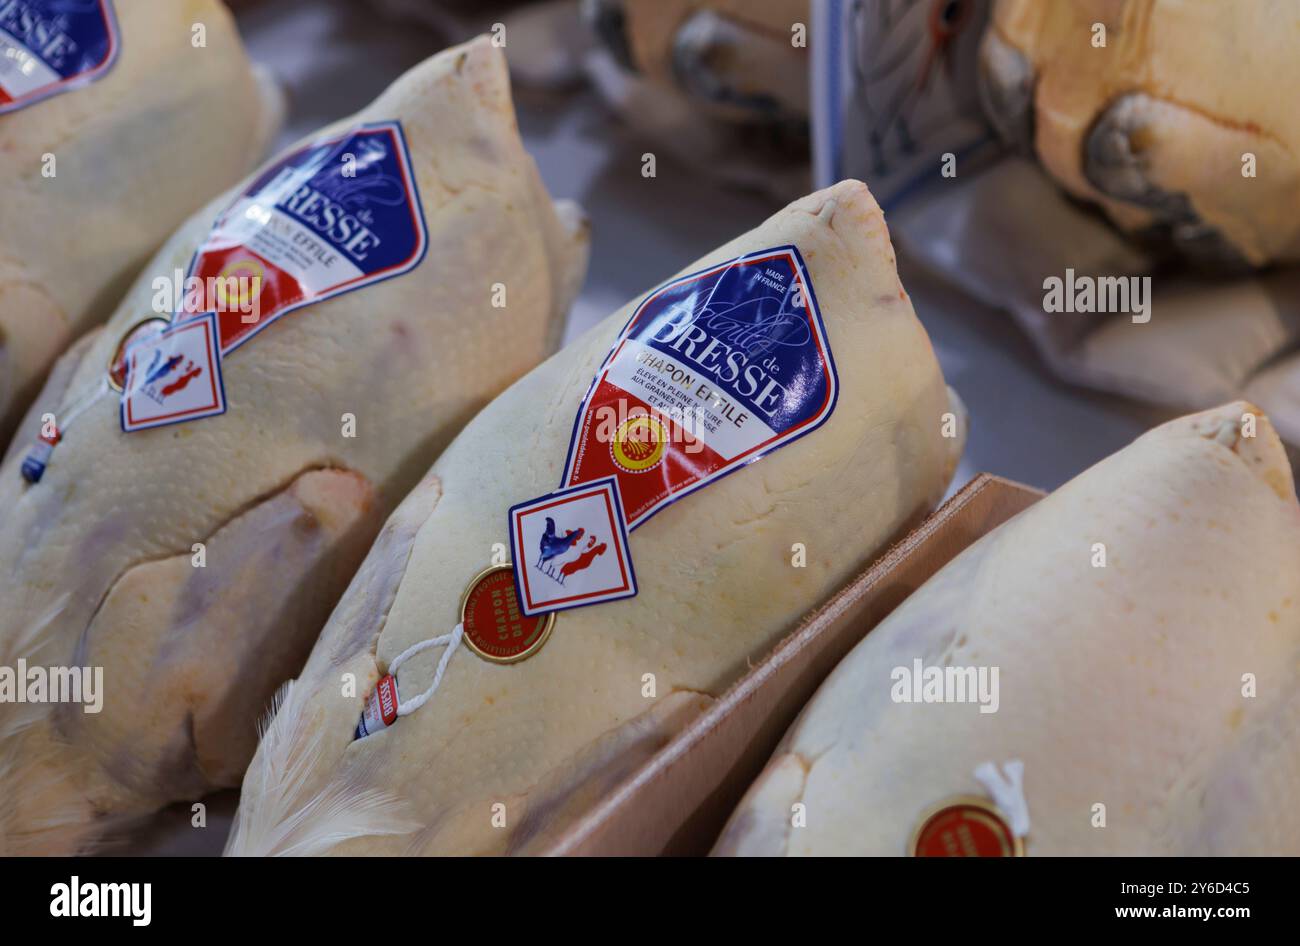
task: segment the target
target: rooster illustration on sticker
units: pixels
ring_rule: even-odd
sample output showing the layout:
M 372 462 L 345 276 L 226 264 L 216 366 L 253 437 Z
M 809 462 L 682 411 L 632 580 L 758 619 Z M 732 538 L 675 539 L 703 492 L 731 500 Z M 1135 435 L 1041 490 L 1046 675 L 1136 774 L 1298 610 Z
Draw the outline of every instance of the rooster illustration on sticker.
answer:
M 512 507 L 509 514 L 511 550 L 517 598 L 522 612 L 529 616 L 634 596 L 638 590 L 628 551 L 626 525 L 623 520 L 617 482 L 613 477 L 574 488 L 558 491 Z
M 535 568 L 562 585 L 571 575 L 589 568 L 595 559 L 604 554 L 608 547 L 606 543 L 599 540 L 595 533 L 588 535 L 585 527 L 566 530 L 562 535 L 558 531 L 554 519 L 548 516 L 545 520 L 545 529 L 539 541 L 539 555 Z M 584 535 L 588 541 L 582 543 Z
M 226 406 L 218 346 L 216 315 L 207 313 L 199 317 L 169 325 L 151 334 L 139 333 L 122 355 L 121 427 L 126 433 L 224 413 Z

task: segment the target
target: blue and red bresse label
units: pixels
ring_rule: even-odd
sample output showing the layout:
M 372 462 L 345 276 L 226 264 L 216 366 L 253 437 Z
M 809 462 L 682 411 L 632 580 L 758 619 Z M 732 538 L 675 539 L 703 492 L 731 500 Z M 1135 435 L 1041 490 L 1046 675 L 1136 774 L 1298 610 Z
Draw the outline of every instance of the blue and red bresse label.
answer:
M 428 246 L 425 222 L 403 132 L 398 122 L 366 124 L 338 137 L 317 141 L 269 164 L 217 219 L 207 238 L 196 252 L 184 281 L 200 288 L 187 292 L 169 330 L 159 335 L 152 327 L 127 346 L 122 365 L 122 429 L 128 432 L 220 414 L 227 409 L 220 376 L 222 360 L 279 318 L 305 306 L 406 273 L 420 263 Z M 153 372 L 174 365 L 181 375 L 153 380 Z M 205 350 L 198 349 L 200 327 L 206 332 Z M 151 361 L 164 349 L 167 357 L 157 366 Z M 188 348 L 171 352 L 182 340 Z M 146 376 L 133 373 L 142 365 Z
M 628 530 L 634 530 L 665 506 L 817 428 L 829 418 L 837 399 L 837 376 L 813 289 L 798 248 L 788 245 L 756 252 L 678 279 L 655 290 L 639 305 L 618 338 L 584 399 L 572 435 L 562 486 L 572 486 L 612 476 L 618 480 Z
M 318 141 L 270 164 L 220 217 L 194 257 L 187 275 L 220 288 L 233 278 L 256 287 L 255 314 L 222 303 L 227 300 L 205 298 L 204 307 L 218 311 L 221 352 L 226 355 L 279 318 L 299 308 L 406 273 L 421 262 L 427 247 L 427 235 L 417 187 L 401 125 L 395 121 L 363 125 L 340 137 Z
M 579 407 L 560 490 L 511 508 L 508 518 L 517 597 L 525 614 L 532 615 L 634 596 L 637 590 L 625 536 L 667 505 L 815 429 L 829 419 L 837 400 L 837 375 L 813 288 L 797 247 L 787 245 L 754 252 L 673 281 L 654 291 L 639 305 L 617 339 Z
M 48 97 L 94 81 L 110 69 L 116 60 L 121 41 L 112 3 L 108 0 L 0 0 L 0 114 L 24 108 Z

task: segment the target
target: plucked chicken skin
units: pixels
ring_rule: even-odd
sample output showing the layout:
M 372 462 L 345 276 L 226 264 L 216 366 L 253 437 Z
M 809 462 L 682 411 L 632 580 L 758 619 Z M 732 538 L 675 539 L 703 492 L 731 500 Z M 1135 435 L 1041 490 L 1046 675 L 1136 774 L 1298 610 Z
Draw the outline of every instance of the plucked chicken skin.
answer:
M 586 262 L 586 225 L 572 206 L 553 206 L 517 133 L 503 53 L 483 38 L 444 52 L 409 71 L 368 107 L 310 140 L 328 140 L 363 126 L 400 127 L 419 201 L 401 197 L 391 176 L 345 172 L 351 152 L 319 173 L 339 202 L 365 195 L 370 214 L 395 206 L 424 223 L 428 248 L 408 272 L 287 312 L 223 358 L 226 414 L 124 434 L 117 397 L 99 386 L 120 338 L 152 307 L 153 278 L 184 269 L 238 188 L 186 222 L 147 267 L 103 331 L 76 346 L 32 411 L 58 414 L 89 396 L 90 404 L 63 434 L 39 483 L 24 483 L 15 451 L 0 470 L 0 663 L 103 667 L 103 711 L 93 715 L 77 705 L 0 704 L 0 849 L 9 853 L 78 851 L 124 818 L 238 782 L 256 743 L 255 724 L 279 684 L 299 670 L 326 618 L 387 516 L 458 429 L 497 393 L 553 351 Z M 333 206 L 309 188 L 287 197 L 304 220 L 312 207 Z
M 536 852 L 703 709 L 799 620 L 939 501 L 955 469 L 964 439 L 964 423 L 895 269 L 894 255 L 881 211 L 863 183 L 848 180 L 802 198 L 683 271 L 700 273 L 771 247 L 794 247 L 803 256 L 839 374 L 837 405 L 823 425 L 665 507 L 629 534 L 639 593 L 634 597 L 559 612 L 549 639 L 531 656 L 513 663 L 492 663 L 466 648 L 431 648 L 408 659 L 395 674 L 403 701 L 428 691 L 442 664 L 438 686 L 424 704 L 381 731 L 355 739 L 365 699 L 398 655 L 414 644 L 454 632 L 462 593 L 507 538 L 507 508 L 556 490 L 582 396 L 641 299 L 614 314 L 510 388 L 469 425 L 393 515 L 321 637 L 302 675 L 289 686 L 245 778 L 230 854 L 470 854 Z M 807 555 L 802 568 L 792 554 L 801 543 Z M 587 442 L 595 454 L 615 447 Z
M 248 62 L 229 11 L 220 0 L 113 0 L 118 35 L 115 58 L 93 80 L 6 111 L 0 94 L 0 446 L 6 443 L 56 359 L 74 339 L 109 316 L 138 269 L 184 219 L 256 166 L 279 127 L 284 108 L 278 90 Z M 12 22 L 33 24 L 19 13 L 56 15 L 58 5 L 22 0 Z
M 1300 853 L 1300 819 L 1293 804 L 1300 777 L 1300 513 L 1285 449 L 1267 418 L 1249 403 L 1239 402 L 1165 423 L 1088 470 L 960 553 L 860 642 L 825 681 L 732 816 L 714 851 L 726 855 L 900 855 L 912 851 L 931 812 L 964 797 L 996 802 L 1004 825 L 1025 815 L 1019 842 L 1027 855 L 1271 855 Z M 957 851 L 976 846 L 977 824 L 947 833 L 943 825 L 933 838 Z M 927 693 L 916 686 L 918 665 L 930 681 L 932 668 L 954 681 Z
M 1036 154 L 1049 174 L 1072 195 L 1097 203 L 1125 230 L 1158 232 L 1193 259 L 1232 268 L 1300 260 L 1300 124 L 1293 91 L 1300 76 L 1300 9 L 1290 0 L 1181 2 L 1177 0 L 1074 0 L 1062 3 L 1037 0 L 997 0 L 981 47 L 980 82 L 985 109 L 1001 136 Z

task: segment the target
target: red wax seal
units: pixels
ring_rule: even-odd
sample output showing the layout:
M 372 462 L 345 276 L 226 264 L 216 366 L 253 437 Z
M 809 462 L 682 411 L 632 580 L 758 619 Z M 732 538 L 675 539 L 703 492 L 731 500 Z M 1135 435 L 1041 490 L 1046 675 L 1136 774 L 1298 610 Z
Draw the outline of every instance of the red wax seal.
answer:
M 1003 814 L 989 801 L 977 798 L 960 798 L 947 802 L 925 816 L 916 830 L 911 843 L 911 854 L 920 857 L 1002 857 L 1023 856 L 1023 841 L 1014 835 Z
M 516 594 L 512 566 L 504 565 L 488 569 L 472 580 L 462 599 L 461 614 L 464 641 L 479 656 L 492 662 L 511 663 L 525 659 L 538 651 L 547 639 L 556 619 L 554 611 L 528 618 L 520 610 Z

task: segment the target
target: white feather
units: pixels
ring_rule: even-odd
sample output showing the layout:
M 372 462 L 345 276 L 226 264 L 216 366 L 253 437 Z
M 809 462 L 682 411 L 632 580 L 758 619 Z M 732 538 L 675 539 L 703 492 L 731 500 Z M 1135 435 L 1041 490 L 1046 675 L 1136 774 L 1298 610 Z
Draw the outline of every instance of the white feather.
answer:
M 307 732 L 306 705 L 291 680 L 278 692 L 267 718 L 260 727 L 262 738 L 258 753 L 246 776 L 234 828 L 225 852 L 229 856 L 317 856 L 349 839 L 366 836 L 407 834 L 420 826 L 406 817 L 402 801 L 389 793 L 365 787 L 365 771 L 352 766 L 335 775 L 322 790 L 303 799 L 305 787 L 319 760 L 319 743 Z
M 51 846 L 79 845 L 77 827 L 84 819 L 84 806 L 62 773 L 47 764 L 48 754 L 34 763 L 21 749 L 26 733 L 48 711 L 48 705 L 39 703 L 0 703 L 0 856 L 49 852 Z M 0 664 L 16 669 L 18 658 L 34 661 L 49 640 L 42 637 L 66 607 L 71 595 L 65 593 L 6 644 L 0 656 Z

